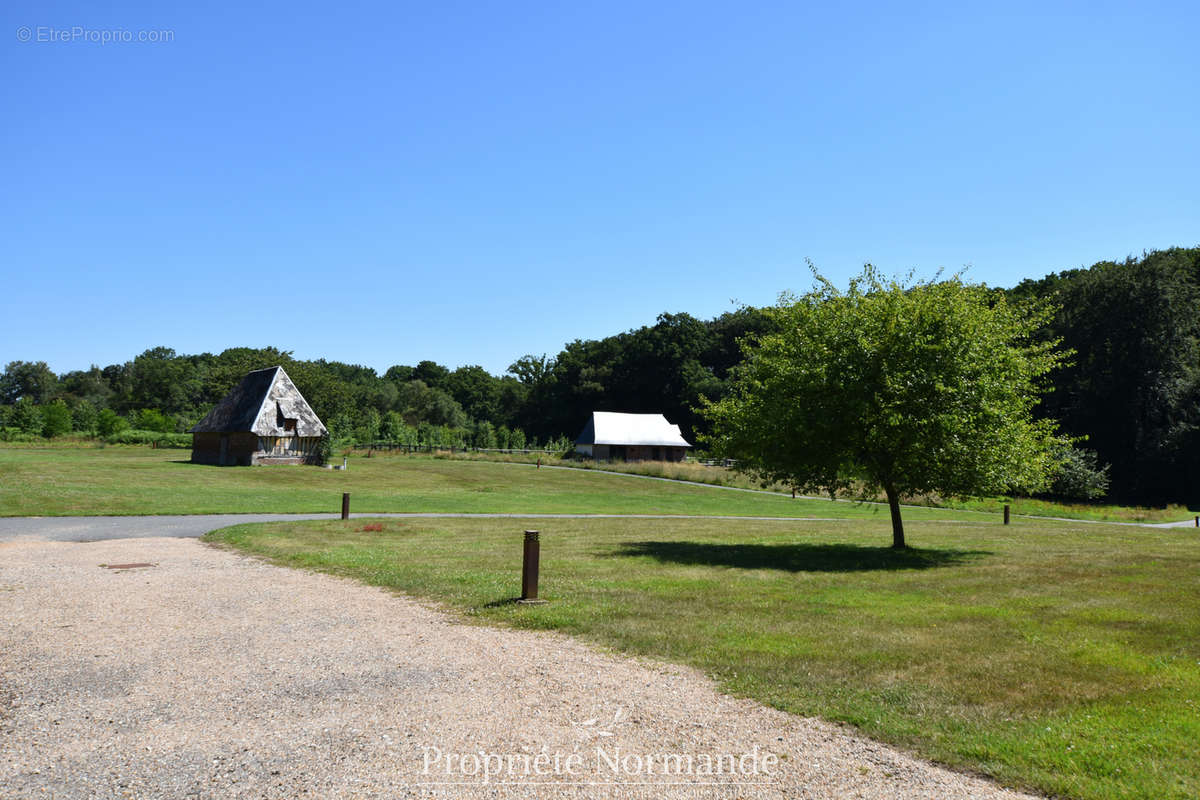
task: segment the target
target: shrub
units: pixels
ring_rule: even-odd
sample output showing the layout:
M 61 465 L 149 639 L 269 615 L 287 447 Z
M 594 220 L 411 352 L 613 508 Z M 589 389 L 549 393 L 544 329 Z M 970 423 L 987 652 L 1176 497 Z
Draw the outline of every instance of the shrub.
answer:
M 25 433 L 18 428 L 9 426 L 9 427 L 0 428 L 0 441 L 15 443 L 24 443 L 38 441 L 42 439 L 41 435 Z
M 1095 451 L 1075 447 L 1065 443 L 1053 453 L 1062 463 L 1050 487 L 1049 495 L 1063 499 L 1088 500 L 1100 499 L 1108 493 L 1110 465 L 1099 466 L 1098 457 Z
M 320 438 L 317 445 L 316 452 L 317 460 L 319 465 L 323 465 L 328 462 L 332 454 L 332 442 L 328 432 Z
M 172 417 L 165 415 L 157 409 L 150 408 L 131 412 L 130 421 L 133 428 L 141 430 L 168 433 L 174 432 L 176 428 L 176 420 Z
M 72 411 L 72 426 L 75 431 L 86 434 L 93 434 L 96 430 L 98 419 L 98 413 L 94 405 L 90 402 L 86 400 L 80 400 Z
M 190 434 L 165 433 L 164 432 L 133 429 L 126 429 L 104 438 L 109 444 L 155 444 L 160 447 L 183 448 L 190 448 L 192 444 L 192 438 Z
M 106 438 L 111 437 L 129 429 L 130 425 L 128 421 L 118 415 L 110 409 L 103 409 L 98 413 L 96 429 L 98 434 L 102 437 Z
M 48 438 L 52 438 L 70 433 L 72 429 L 72 419 L 70 411 L 60 400 L 41 407 L 42 417 L 42 435 Z
M 13 407 L 10 418 L 10 425 L 26 435 L 41 435 L 44 425 L 44 419 L 40 409 L 30 398 L 20 398 Z

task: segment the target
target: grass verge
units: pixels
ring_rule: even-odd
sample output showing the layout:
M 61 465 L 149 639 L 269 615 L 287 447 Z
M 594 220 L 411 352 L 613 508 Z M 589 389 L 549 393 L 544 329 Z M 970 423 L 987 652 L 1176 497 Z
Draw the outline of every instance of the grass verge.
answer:
M 1075 798 L 1192 798 L 1200 795 L 1200 606 L 1200 537 L 1192 533 L 1025 520 L 1006 529 L 992 521 L 956 524 L 911 523 L 912 552 L 892 553 L 886 519 L 849 522 L 630 520 L 542 520 L 542 607 L 518 606 L 521 520 L 380 520 L 374 532 L 361 521 L 236 526 L 210 535 L 209 540 L 293 566 L 325 571 L 443 602 L 480 622 L 562 631 L 627 652 L 695 665 L 713 676 L 724 689 L 792 712 L 848 722 L 868 734 L 945 763 L 990 774 L 1006 783 Z

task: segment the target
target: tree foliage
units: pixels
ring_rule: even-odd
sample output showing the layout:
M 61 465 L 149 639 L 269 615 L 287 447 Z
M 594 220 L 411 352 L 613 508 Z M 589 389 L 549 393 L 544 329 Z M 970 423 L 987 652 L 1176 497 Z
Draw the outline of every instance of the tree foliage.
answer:
M 1059 338 L 1078 355 L 1054 378 L 1056 391 L 1048 397 L 1042 415 L 1059 420 L 1065 433 L 1087 439 L 1087 447 L 1095 450 L 1101 463 L 1111 464 L 1111 494 L 1120 501 L 1158 504 L 1177 499 L 1200 504 L 1200 249 L 1173 248 L 1118 262 L 1102 262 L 1084 270 L 1074 270 L 1019 284 L 1009 295 L 1052 299 L 1060 309 L 1043 327 L 1046 339 Z
M 72 419 L 70 410 L 63 401 L 58 400 L 41 407 L 42 419 L 42 427 L 41 434 L 47 438 L 53 438 L 70 433 L 72 429 Z
M 954 278 L 909 284 L 883 278 L 869 264 L 844 293 L 818 275 L 815 290 L 800 297 L 785 295 L 771 312 L 777 331 L 760 336 L 747 350 L 730 394 L 707 408 L 715 429 L 711 441 L 723 454 L 738 459 L 740 468 L 765 481 L 784 482 L 805 491 L 858 489 L 886 493 L 892 513 L 894 547 L 905 546 L 899 503 L 901 495 L 998 493 L 1044 487 L 1052 470 L 1053 422 L 1031 417 L 1046 375 L 1063 360 L 1053 341 L 1034 342 L 1031 337 L 1050 312 L 1044 307 L 1009 303 L 1002 294 Z

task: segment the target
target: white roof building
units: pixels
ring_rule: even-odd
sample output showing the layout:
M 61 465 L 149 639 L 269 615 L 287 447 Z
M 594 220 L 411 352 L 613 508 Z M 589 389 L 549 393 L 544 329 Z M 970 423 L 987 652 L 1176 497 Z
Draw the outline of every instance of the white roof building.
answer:
M 576 450 L 580 453 L 602 459 L 615 458 L 633 460 L 682 460 L 685 449 L 693 446 L 683 438 L 679 426 L 671 423 L 661 414 L 644 414 L 609 412 L 594 412 L 576 440 Z

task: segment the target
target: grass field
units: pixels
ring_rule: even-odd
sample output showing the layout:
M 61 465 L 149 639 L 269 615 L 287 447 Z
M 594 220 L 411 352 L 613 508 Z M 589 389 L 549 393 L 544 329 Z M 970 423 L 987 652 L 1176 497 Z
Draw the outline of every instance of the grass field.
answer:
M 886 521 L 537 520 L 382 520 L 382 532 L 364 531 L 364 521 L 239 526 L 211 535 L 211 540 L 290 565 L 326 571 L 438 600 L 482 622 L 560 630 L 619 650 L 694 665 L 714 676 L 724 689 L 792 712 L 848 722 L 870 735 L 952 765 L 988 773 L 1010 784 L 1078 798 L 1197 798 L 1200 787 L 1200 535 L 1189 529 L 1159 530 L 1037 521 L 1003 527 L 993 520 L 953 524 L 911 523 L 912 552 L 897 554 L 884 547 L 891 535 Z M 541 607 L 517 606 L 522 527 L 542 529 L 542 595 L 553 602 Z
M 1183 505 L 1171 505 L 1163 508 L 1135 507 L 1096 503 L 1071 503 L 1024 497 L 1000 498 L 909 497 L 904 499 L 905 504 L 999 514 L 1006 502 L 1014 514 L 1114 522 L 1162 522 L 1183 520 L 1195 514 Z M 531 463 L 540 458 L 544 464 L 577 468 L 603 470 L 742 488 L 761 488 L 757 483 L 735 470 L 693 462 L 647 462 L 613 463 L 571 460 L 533 454 L 513 454 L 471 453 L 452 456 L 457 459 Z M 770 488 L 779 492 L 787 492 L 789 487 L 777 485 Z M 885 502 L 881 493 L 875 500 Z
M 0 447 L 0 516 L 244 513 L 258 512 L 303 513 L 340 511 L 341 492 L 350 492 L 354 512 L 549 513 L 676 514 L 755 516 L 827 516 L 886 519 L 886 508 L 715 489 L 601 473 L 537 468 L 527 464 L 503 464 L 413 456 L 401 458 L 352 458 L 347 472 L 304 467 L 225 468 L 190 464 L 187 451 L 124 447 L 89 449 Z M 954 518 L 945 511 L 913 509 L 913 518 Z
M 350 457 L 350 471 L 329 471 L 309 467 L 223 468 L 190 464 L 188 450 L 119 446 L 97 447 L 78 442 L 65 444 L 53 442 L 40 445 L 0 445 L 0 516 L 166 514 L 261 512 L 302 513 L 338 511 L 342 491 L 351 492 L 353 510 L 368 512 L 403 511 L 520 513 L 525 512 L 711 514 L 882 518 L 887 512 L 876 505 L 789 498 L 764 499 L 685 486 L 668 489 L 602 474 L 604 470 L 738 488 L 757 488 L 743 476 L 719 467 L 651 462 L 623 465 L 588 465 L 594 474 L 583 483 L 550 470 L 527 472 L 535 458 L 508 457 L 508 473 L 487 466 L 496 456 L 444 457 L 384 455 Z M 1107 506 L 1072 506 L 1025 499 L 1012 500 L 1013 513 L 1115 521 L 1163 521 L 1187 519 L 1190 513 L 1185 508 L 1135 509 Z M 942 503 L 959 514 L 907 508 L 905 519 L 973 518 L 975 513 L 998 514 L 1002 506 L 999 500 L 955 500 Z M 578 463 L 546 458 L 547 465 L 576 467 Z

